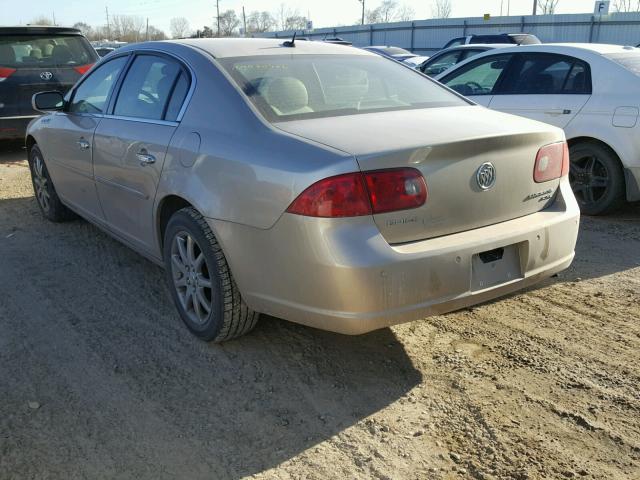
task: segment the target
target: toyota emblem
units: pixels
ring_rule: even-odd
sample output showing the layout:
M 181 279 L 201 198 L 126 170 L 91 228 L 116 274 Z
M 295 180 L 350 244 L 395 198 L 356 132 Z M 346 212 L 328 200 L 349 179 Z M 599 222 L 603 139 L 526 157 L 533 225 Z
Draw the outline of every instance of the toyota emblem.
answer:
M 53 74 L 51 72 L 47 71 L 40 73 L 40 78 L 43 80 L 50 80 L 53 78 Z
M 477 183 L 480 189 L 484 191 L 491 189 L 495 185 L 496 179 L 496 170 L 493 164 L 489 162 L 486 162 L 479 167 L 476 173 L 476 177 Z

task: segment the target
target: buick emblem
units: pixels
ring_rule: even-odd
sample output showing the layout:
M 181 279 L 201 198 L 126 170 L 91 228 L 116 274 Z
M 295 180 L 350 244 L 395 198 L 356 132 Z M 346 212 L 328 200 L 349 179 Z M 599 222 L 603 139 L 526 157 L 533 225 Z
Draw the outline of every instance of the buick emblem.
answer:
M 479 167 L 476 173 L 476 177 L 477 183 L 481 190 L 485 191 L 491 189 L 495 185 L 496 179 L 496 170 L 493 164 L 489 162 L 486 162 Z
M 51 72 L 47 71 L 40 73 L 40 78 L 43 80 L 51 80 L 53 76 L 53 75 Z

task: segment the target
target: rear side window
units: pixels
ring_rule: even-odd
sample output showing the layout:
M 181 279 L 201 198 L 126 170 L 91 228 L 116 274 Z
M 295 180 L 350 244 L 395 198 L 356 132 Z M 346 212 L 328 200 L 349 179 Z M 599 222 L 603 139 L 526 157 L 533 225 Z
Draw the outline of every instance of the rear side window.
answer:
M 585 63 L 574 58 L 560 55 L 548 54 L 527 54 L 519 56 L 500 90 L 500 94 L 578 94 L 587 93 L 590 88 L 589 71 Z
M 69 112 L 82 113 L 103 113 L 105 109 L 107 100 L 114 87 L 119 75 L 127 60 L 126 56 L 116 58 L 105 63 L 96 68 L 79 86 L 74 93 L 72 101 L 69 107 Z
M 165 57 L 144 54 L 136 57 L 123 82 L 114 109 L 114 115 L 155 120 L 164 120 L 168 111 L 176 117 L 182 103 L 179 97 L 183 100 L 188 88 L 188 82 L 181 66 L 176 62 Z M 170 102 L 175 89 L 176 103 Z
M 428 61 L 423 71 L 426 75 L 431 76 L 435 76 L 445 71 L 457 63 L 458 63 L 461 52 L 459 50 L 447 53 L 446 53 L 433 60 Z
M 443 47 L 444 49 L 449 48 L 456 46 L 463 45 L 466 43 L 466 37 L 460 37 L 454 39 L 450 41 Z
M 60 35 L 56 36 L 38 35 L 18 35 L 14 36 L 0 36 L 0 66 L 16 68 L 50 68 L 73 67 L 93 64 L 97 58 L 95 51 L 84 37 L 77 35 Z

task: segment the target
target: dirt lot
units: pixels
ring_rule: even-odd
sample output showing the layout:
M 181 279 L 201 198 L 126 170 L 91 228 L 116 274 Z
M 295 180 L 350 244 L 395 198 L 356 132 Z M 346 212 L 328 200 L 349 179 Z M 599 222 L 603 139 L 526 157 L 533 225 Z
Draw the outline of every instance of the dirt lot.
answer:
M 634 206 L 611 218 L 583 218 L 576 260 L 570 270 L 534 289 L 491 304 L 357 337 L 347 337 L 302 327 L 273 318 L 263 318 L 252 335 L 220 346 L 203 343 L 191 336 L 181 324 L 165 292 L 161 270 L 82 220 L 56 226 L 42 220 L 33 197 L 24 152 L 0 153 L 0 478 L 147 478 L 216 479 L 245 477 L 295 479 L 346 478 L 410 479 L 437 478 L 640 478 L 640 207 Z

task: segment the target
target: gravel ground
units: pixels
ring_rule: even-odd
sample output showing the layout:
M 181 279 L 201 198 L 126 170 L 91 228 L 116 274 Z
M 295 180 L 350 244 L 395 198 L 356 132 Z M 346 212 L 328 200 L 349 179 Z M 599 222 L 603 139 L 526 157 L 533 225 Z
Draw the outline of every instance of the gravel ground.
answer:
M 222 345 L 210 345 L 193 338 L 181 324 L 166 293 L 161 270 L 83 220 L 56 225 L 42 220 L 33 197 L 24 153 L 20 151 L 0 153 L 0 478 L 51 478 L 214 479 L 246 477 L 293 479 L 350 478 L 404 479 L 505 478 L 640 479 L 640 206 L 630 206 L 622 213 L 606 218 L 584 218 L 575 262 L 569 270 L 531 290 L 489 304 L 356 337 L 327 333 L 266 317 L 251 335 Z

